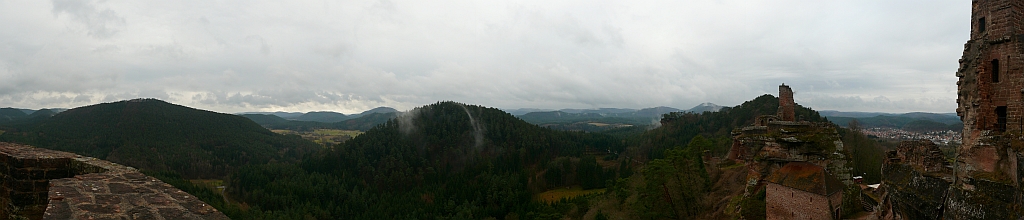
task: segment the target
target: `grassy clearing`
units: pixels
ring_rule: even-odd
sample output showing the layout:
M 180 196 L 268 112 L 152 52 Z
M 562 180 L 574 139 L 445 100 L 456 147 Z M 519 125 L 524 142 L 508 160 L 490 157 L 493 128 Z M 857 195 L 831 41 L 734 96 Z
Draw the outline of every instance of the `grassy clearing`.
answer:
M 279 130 L 270 130 L 273 132 L 280 134 L 291 134 L 298 135 L 305 139 L 309 140 L 322 145 L 328 146 L 338 144 L 362 134 L 364 133 L 362 131 L 352 130 L 326 129 L 317 129 L 311 132 L 305 131 Z
M 282 130 L 279 129 L 275 130 L 271 130 L 272 132 L 280 134 L 299 134 L 298 132 L 289 130 Z
M 556 189 L 540 193 L 535 196 L 535 200 L 542 202 L 549 203 L 553 203 L 558 201 L 564 198 L 565 199 L 597 193 L 603 193 L 607 190 L 605 188 L 599 189 L 584 190 L 579 186 L 572 186 L 572 187 Z
M 355 130 L 348 130 L 328 129 L 318 129 L 313 132 L 314 135 L 336 136 L 340 136 L 344 135 L 346 136 L 355 137 L 362 134 L 363 132 Z

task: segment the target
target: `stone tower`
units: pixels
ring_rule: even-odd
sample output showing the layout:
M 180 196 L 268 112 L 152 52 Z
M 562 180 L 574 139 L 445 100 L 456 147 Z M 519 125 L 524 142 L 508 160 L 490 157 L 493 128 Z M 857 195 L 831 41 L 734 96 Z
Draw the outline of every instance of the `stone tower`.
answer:
M 1022 208 L 1018 205 L 1021 201 L 1022 178 L 1024 174 L 1024 159 L 1022 155 L 1024 124 L 1022 113 L 1024 106 L 1024 63 L 1021 56 L 1024 52 L 1024 32 L 1022 28 L 1024 21 L 1024 0 L 973 0 L 972 5 L 972 17 L 970 39 L 966 44 L 957 74 L 958 79 L 958 106 L 956 110 L 964 124 L 962 144 L 957 150 L 957 157 L 954 166 L 955 178 L 947 196 L 945 219 L 1022 219 Z
M 777 114 L 781 121 L 796 121 L 795 116 L 795 102 L 793 98 L 793 92 L 791 88 L 784 84 L 779 85 L 779 108 Z

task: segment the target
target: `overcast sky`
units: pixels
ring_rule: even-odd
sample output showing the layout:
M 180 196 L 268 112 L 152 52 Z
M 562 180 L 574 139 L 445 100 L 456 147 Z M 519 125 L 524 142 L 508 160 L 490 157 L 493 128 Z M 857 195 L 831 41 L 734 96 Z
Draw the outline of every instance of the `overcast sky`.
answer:
M 777 94 L 779 83 L 793 86 L 797 103 L 819 110 L 898 112 L 954 112 L 956 107 L 956 71 L 970 28 L 970 1 L 830 1 L 728 0 L 612 1 L 592 0 L 570 1 L 421 1 L 382 0 L 378 1 L 160 1 L 0 0 L 0 103 L 0 107 L 41 108 L 66 108 L 143 97 L 157 98 L 192 107 L 230 113 L 246 111 L 331 111 L 354 113 L 384 105 L 403 110 L 444 100 L 502 108 L 637 108 L 665 106 L 687 109 L 705 101 L 732 107 L 763 94 Z

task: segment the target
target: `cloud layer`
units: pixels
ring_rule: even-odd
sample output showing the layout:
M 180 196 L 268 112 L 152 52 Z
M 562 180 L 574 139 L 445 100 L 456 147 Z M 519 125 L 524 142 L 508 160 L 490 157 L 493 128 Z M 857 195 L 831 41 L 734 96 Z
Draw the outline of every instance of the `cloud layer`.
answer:
M 503 108 L 690 107 L 706 101 L 732 106 L 766 93 L 775 94 L 780 82 L 793 86 L 798 103 L 817 109 L 896 112 L 922 111 L 951 113 L 956 107 L 956 67 L 969 33 L 970 2 L 956 1 L 624 1 L 522 1 L 507 2 L 455 1 L 178 1 L 168 2 L 55 0 L 51 1 L 0 0 L 0 55 L 0 107 L 69 107 L 141 97 L 154 97 L 189 106 L 223 112 L 266 110 L 305 111 L 328 110 L 352 113 L 383 105 L 406 109 L 444 99 Z

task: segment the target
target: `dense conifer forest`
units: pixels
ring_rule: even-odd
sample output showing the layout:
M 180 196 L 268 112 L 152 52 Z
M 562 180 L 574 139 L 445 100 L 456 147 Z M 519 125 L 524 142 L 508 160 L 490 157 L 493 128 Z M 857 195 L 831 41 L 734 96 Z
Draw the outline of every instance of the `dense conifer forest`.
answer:
M 146 170 L 174 171 L 188 178 L 222 178 L 237 168 L 247 164 L 263 164 L 271 162 L 296 162 L 304 155 L 317 150 L 318 146 L 295 136 L 289 136 L 276 134 L 243 117 L 194 109 L 153 99 L 137 99 L 75 108 L 47 118 L 37 118 L 27 121 L 15 121 L 1 125 L 6 132 L 0 135 L 0 141 L 21 143 L 46 148 L 71 152 L 107 160 Z
M 230 194 L 249 202 L 250 214 L 288 218 L 309 215 L 321 219 L 337 216 L 349 216 L 360 219 L 375 218 L 453 218 L 476 219 L 488 216 L 502 218 L 510 215 L 535 216 L 547 214 L 536 209 L 543 204 L 532 201 L 532 195 L 540 190 L 579 184 L 589 188 L 603 188 L 605 181 L 616 178 L 616 170 L 599 167 L 594 156 L 584 156 L 584 151 L 621 152 L 626 147 L 611 136 L 593 133 L 555 131 L 524 122 L 501 110 L 452 102 L 440 102 L 415 109 L 410 113 L 384 123 L 349 141 L 327 150 L 298 164 L 273 164 L 245 167 L 230 176 Z M 542 175 L 547 169 L 560 175 Z

